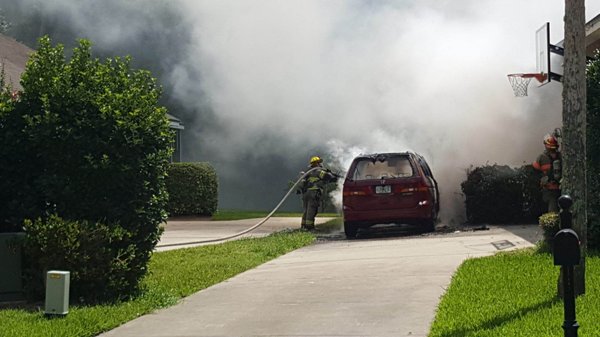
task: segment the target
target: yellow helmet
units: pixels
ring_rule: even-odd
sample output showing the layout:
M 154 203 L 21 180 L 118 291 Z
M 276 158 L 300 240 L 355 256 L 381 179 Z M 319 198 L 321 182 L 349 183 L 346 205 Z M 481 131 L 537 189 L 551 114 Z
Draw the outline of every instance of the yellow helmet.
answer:
M 313 156 L 310 160 L 310 165 L 322 163 L 324 161 L 318 156 Z

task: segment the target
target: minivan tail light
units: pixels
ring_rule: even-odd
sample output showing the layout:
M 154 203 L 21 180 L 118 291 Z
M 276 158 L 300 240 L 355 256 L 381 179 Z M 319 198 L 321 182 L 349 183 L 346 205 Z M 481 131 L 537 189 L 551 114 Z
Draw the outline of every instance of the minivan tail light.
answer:
M 343 196 L 363 196 L 371 194 L 369 192 L 369 191 L 368 187 L 364 188 L 350 188 L 344 189 L 343 194 Z
M 365 191 L 345 191 L 343 194 L 343 196 L 363 196 L 367 194 Z
M 426 186 L 417 186 L 419 187 L 414 187 L 402 188 L 398 189 L 398 191 L 396 192 L 403 193 L 422 192 L 426 192 L 430 189 Z

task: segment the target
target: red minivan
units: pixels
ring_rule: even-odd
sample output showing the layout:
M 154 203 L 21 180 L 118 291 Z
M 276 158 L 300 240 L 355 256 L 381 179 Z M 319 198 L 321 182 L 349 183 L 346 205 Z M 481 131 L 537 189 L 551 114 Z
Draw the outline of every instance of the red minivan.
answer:
M 354 159 L 347 173 L 343 188 L 343 212 L 345 233 L 348 238 L 354 238 L 360 228 L 366 228 L 378 224 L 408 224 L 417 225 L 428 231 L 435 231 L 435 224 L 439 210 L 439 193 L 438 186 L 429 166 L 421 155 L 411 152 L 402 152 L 398 153 L 384 153 L 361 155 Z

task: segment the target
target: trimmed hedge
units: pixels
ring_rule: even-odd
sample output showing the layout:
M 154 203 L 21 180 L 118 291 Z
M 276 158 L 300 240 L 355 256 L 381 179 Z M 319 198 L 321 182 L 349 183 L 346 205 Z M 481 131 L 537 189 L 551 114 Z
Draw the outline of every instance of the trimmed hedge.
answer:
M 544 207 L 541 196 L 541 191 L 539 185 L 540 174 L 530 165 L 525 165 L 519 168 L 514 168 L 504 165 L 487 165 L 467 170 L 467 180 L 462 183 L 461 187 L 465 197 L 466 212 L 468 223 L 518 223 L 537 222 L 538 217 L 543 213 Z
M 203 163 L 173 163 L 169 166 L 166 184 L 169 195 L 168 212 L 172 215 L 211 215 L 217 210 L 218 202 L 218 179 L 215 169 L 208 163 Z

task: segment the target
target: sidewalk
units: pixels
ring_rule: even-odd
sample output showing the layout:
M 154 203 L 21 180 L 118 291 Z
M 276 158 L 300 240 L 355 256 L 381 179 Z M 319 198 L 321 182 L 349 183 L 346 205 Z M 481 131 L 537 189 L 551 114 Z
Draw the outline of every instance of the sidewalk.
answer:
M 330 241 L 319 243 L 297 250 L 188 297 L 176 305 L 136 319 L 100 336 L 105 337 L 146 336 L 150 337 L 221 336 L 400 336 L 426 337 L 437 305 L 457 267 L 467 258 L 489 255 L 501 250 L 510 250 L 532 246 L 535 237 L 540 234 L 537 226 L 514 226 L 509 230 L 499 227 L 491 227 L 488 231 L 468 232 L 420 237 Z

